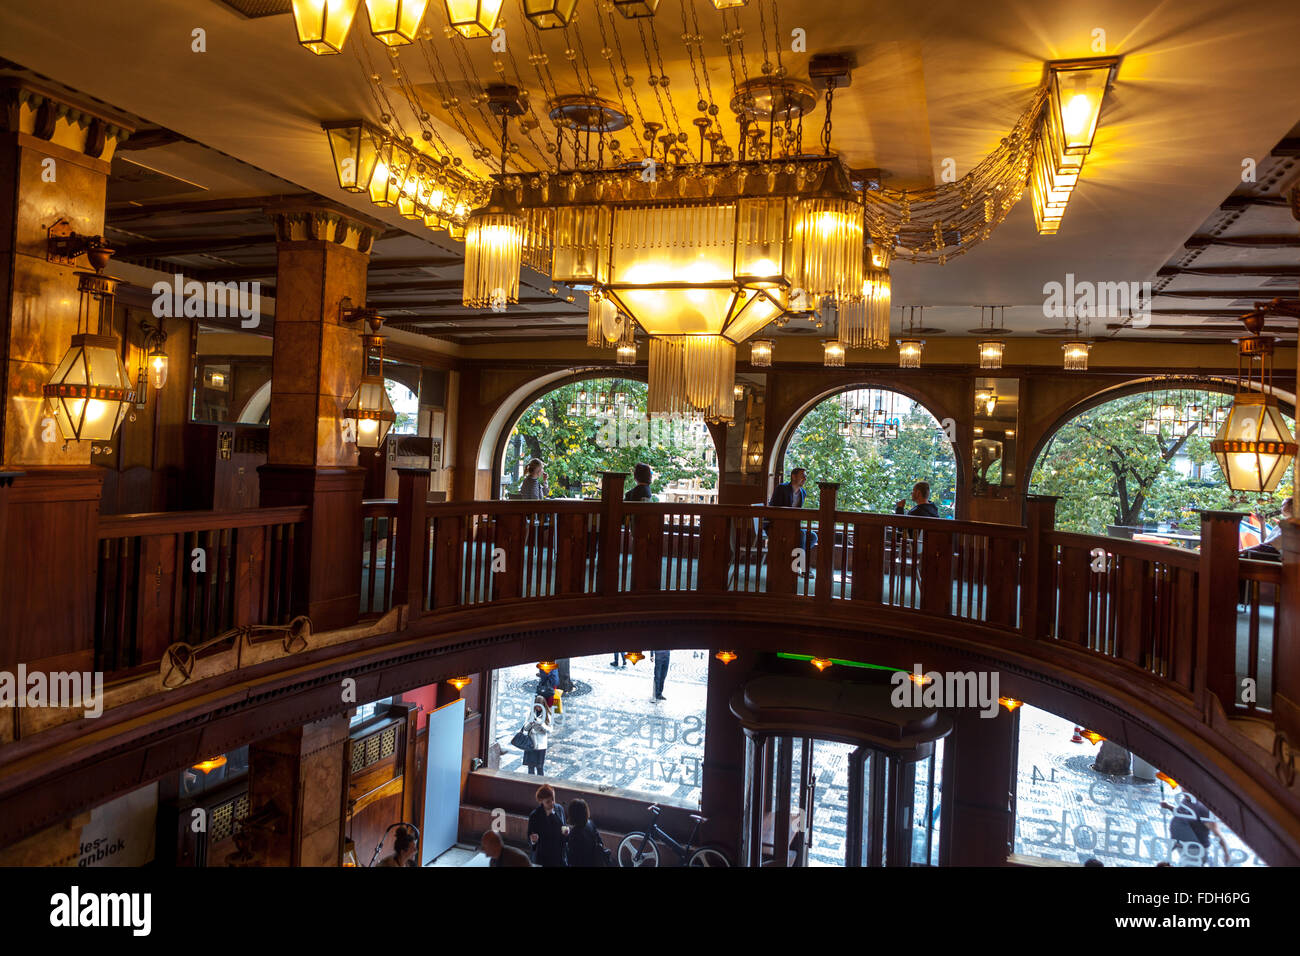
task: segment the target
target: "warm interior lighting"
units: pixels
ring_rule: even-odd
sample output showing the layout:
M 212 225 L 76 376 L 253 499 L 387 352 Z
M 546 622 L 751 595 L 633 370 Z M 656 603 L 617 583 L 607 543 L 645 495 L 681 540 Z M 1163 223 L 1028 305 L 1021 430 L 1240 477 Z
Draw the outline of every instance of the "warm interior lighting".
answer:
M 1055 234 L 1058 230 L 1064 211 L 1081 172 L 1085 158 L 1092 147 L 1102 103 L 1112 70 L 1117 62 L 1114 58 L 1101 58 L 1050 65 L 1049 96 L 1045 108 L 1040 135 L 1036 144 L 1031 175 L 1031 193 L 1037 229 L 1040 235 Z
M 1228 415 L 1211 444 L 1211 449 L 1229 486 L 1233 491 L 1263 494 L 1273 492 L 1286 473 L 1289 465 L 1297 452 L 1297 444 L 1286 424 L 1275 398 L 1255 391 L 1236 394 Z
M 925 341 L 917 339 L 898 339 L 899 355 L 899 368 L 920 368 Z
M 1088 343 L 1079 341 L 1063 343 L 1063 370 L 1085 371 L 1088 367 L 1089 352 L 1092 346 Z
M 162 389 L 167 382 L 169 367 L 169 358 L 160 345 L 149 354 L 147 362 L 151 386 L 158 390 Z
M 372 311 L 362 310 L 370 331 L 362 333 L 363 352 L 361 382 L 345 407 L 344 416 L 356 422 L 356 443 L 358 447 L 377 448 L 383 443 L 397 416 L 386 391 L 383 376 L 383 337 L 378 334 L 383 319 Z
M 791 278 L 788 233 L 788 200 L 782 197 L 743 198 L 737 201 L 735 214 L 734 273 L 736 281 L 749 288 L 772 288 L 789 285 Z
M 463 691 L 465 687 L 472 683 L 472 678 L 468 676 L 461 676 L 459 677 L 454 677 L 447 680 L 447 683 L 456 688 L 458 692 Z
M 809 662 L 821 672 L 822 672 L 832 665 L 833 662 L 829 659 L 818 657 L 813 657 Z
M 994 390 L 990 388 L 982 388 L 975 391 L 975 397 L 976 413 L 989 417 L 993 416 L 997 403 L 997 396 Z
M 616 364 L 624 366 L 635 365 L 637 360 L 637 351 L 635 343 L 631 344 L 621 344 L 617 347 L 616 354 Z
M 504 308 L 506 304 L 518 302 L 519 275 L 522 263 L 523 218 L 499 205 L 490 205 L 484 209 L 474 212 L 466 225 L 463 303 L 466 307 L 482 308 L 487 307 Z
M 591 205 L 557 207 L 554 213 L 550 275 L 553 281 L 559 283 L 602 284 L 606 281 L 609 261 L 610 211 L 607 206 Z
M 637 18 L 654 16 L 659 0 L 612 0 L 614 6 L 625 18 Z
M 1179 785 L 1173 778 L 1161 771 L 1157 771 L 1155 775 L 1158 780 L 1160 780 L 1170 786 L 1171 788 L 1178 789 Z
M 206 775 L 212 771 L 226 765 L 227 761 L 227 757 L 223 754 L 214 757 L 206 759 L 192 766 L 190 769 L 202 773 Z
M 79 297 L 78 333 L 73 335 L 70 346 L 43 389 L 47 409 L 65 440 L 108 442 L 125 419 L 134 400 L 134 393 L 129 375 L 120 355 L 118 339 L 104 331 L 111 328 L 117 280 L 97 273 L 79 272 L 77 276 Z
M 644 659 L 644 655 L 638 651 L 634 651 L 630 652 L 624 652 L 624 658 L 631 661 L 634 665 Z
M 843 367 L 845 363 L 846 350 L 843 344 L 836 340 L 825 340 L 823 343 L 824 355 L 824 367 Z
M 933 679 L 924 674 L 920 674 L 913 672 L 909 672 L 907 676 L 914 683 L 923 687 L 933 682 Z
M 577 4 L 577 0 L 523 0 L 523 7 L 525 15 L 532 24 L 539 29 L 563 28 L 569 24 Z
M 979 342 L 978 348 L 981 369 L 997 370 L 1002 368 L 1005 343 L 997 340 L 988 340 Z
M 734 385 L 733 393 L 733 397 L 736 402 L 744 401 L 744 386 L 740 384 Z
M 340 54 L 361 0 L 293 0 L 292 9 L 299 43 L 316 55 Z
M 648 414 L 691 416 L 701 414 L 709 421 L 730 421 L 734 419 L 734 393 L 735 345 L 724 337 L 716 335 L 651 336 L 649 344 L 647 407 Z
M 379 158 L 380 147 L 384 140 L 382 132 L 360 121 L 346 121 L 337 123 L 323 123 L 322 128 L 327 134 L 339 186 L 346 191 L 359 193 L 368 191 Z
M 862 208 L 855 200 L 847 198 L 810 197 L 796 203 L 793 238 L 799 257 L 798 284 L 810 297 L 831 295 L 846 300 L 862 294 L 864 281 L 863 268 L 864 233 Z
M 1014 698 L 1004 697 L 1000 697 L 998 701 L 1000 705 L 1004 706 L 1009 712 L 1013 712 L 1023 704 L 1023 702 Z
M 424 16 L 429 0 L 366 0 L 371 32 L 376 39 L 389 46 L 397 46 L 411 44 L 416 39 L 420 24 Z
M 715 9 L 722 10 L 730 8 L 743 7 L 747 4 L 747 0 L 711 0 Z
M 1095 745 L 1106 739 L 1098 733 L 1090 730 L 1082 730 L 1081 736 L 1083 737 L 1091 743 Z
M 761 339 L 751 341 L 750 362 L 753 367 L 770 367 L 772 363 L 774 344 L 771 340 Z
M 469 38 L 490 36 L 495 28 L 504 0 L 444 0 L 449 23 L 462 37 Z
M 537 668 L 545 674 L 548 674 L 555 670 L 558 666 L 556 662 L 552 660 L 545 660 L 537 663 Z
M 737 659 L 738 655 L 734 651 L 726 650 L 719 650 L 714 657 L 725 665 Z

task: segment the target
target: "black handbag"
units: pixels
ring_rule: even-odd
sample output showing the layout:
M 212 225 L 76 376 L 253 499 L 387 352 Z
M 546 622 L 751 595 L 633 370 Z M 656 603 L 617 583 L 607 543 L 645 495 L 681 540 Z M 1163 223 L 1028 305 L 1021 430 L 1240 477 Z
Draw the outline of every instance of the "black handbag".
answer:
M 526 752 L 535 749 L 531 734 L 525 732 L 522 727 L 512 738 L 510 742 L 511 746 Z

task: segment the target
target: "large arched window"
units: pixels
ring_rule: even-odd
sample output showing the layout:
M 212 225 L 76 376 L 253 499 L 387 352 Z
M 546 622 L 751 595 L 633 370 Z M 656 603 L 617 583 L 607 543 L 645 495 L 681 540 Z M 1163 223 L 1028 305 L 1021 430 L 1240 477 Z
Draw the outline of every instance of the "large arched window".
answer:
M 644 461 L 655 473 L 651 491 L 662 500 L 716 501 L 718 473 L 716 451 L 704 421 L 675 418 L 646 419 L 646 383 L 618 378 L 592 378 L 564 384 L 541 395 L 523 410 L 507 437 L 500 463 L 500 496 L 507 497 L 518 489 L 526 462 L 537 457 L 545 463 L 551 497 L 596 497 L 598 478 L 604 470 L 631 473 L 634 465 Z
M 797 467 L 808 470 L 808 507 L 817 507 L 818 481 L 838 482 L 837 509 L 852 511 L 892 512 L 898 499 L 907 500 L 909 510 L 911 490 L 917 481 L 930 482 L 932 500 L 945 518 L 954 514 L 957 470 L 953 449 L 935 417 L 922 405 L 897 391 L 856 387 L 829 397 L 814 405 L 795 426 L 783 455 L 782 470 L 785 475 Z
M 1266 514 L 1280 510 L 1281 502 L 1291 494 L 1293 484 L 1290 470 L 1273 495 L 1260 502 L 1252 495 L 1235 495 L 1227 485 L 1209 446 L 1233 399 L 1229 393 L 1193 389 L 1150 390 L 1116 398 L 1083 411 L 1061 424 L 1049 439 L 1031 470 L 1030 493 L 1058 496 L 1055 525 L 1062 530 L 1104 535 L 1109 527 L 1135 528 L 1166 532 L 1199 531 L 1199 510 L 1242 510 L 1259 507 Z M 1286 415 L 1288 425 L 1294 430 L 1293 420 Z

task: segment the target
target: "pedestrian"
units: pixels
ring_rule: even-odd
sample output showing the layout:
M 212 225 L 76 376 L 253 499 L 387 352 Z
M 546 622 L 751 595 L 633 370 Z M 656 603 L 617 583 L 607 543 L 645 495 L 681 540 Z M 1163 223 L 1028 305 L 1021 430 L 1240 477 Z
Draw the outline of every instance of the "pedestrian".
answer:
M 482 837 L 480 847 L 481 852 L 490 859 L 490 867 L 532 867 L 526 853 L 513 847 L 505 846 L 499 834 L 492 830 L 488 830 Z
M 1217 838 L 1224 852 L 1225 862 L 1231 858 L 1229 848 L 1217 822 L 1213 820 L 1210 810 L 1184 790 L 1179 795 L 1179 802 L 1177 806 L 1161 801 L 1161 808 L 1169 810 L 1174 814 L 1170 821 L 1169 832 L 1174 847 L 1179 849 L 1187 865 L 1199 859 L 1201 866 L 1210 865 L 1210 834 Z M 1198 849 L 1192 850 L 1194 844 Z
M 630 502 L 641 501 L 655 502 L 655 498 L 651 492 L 651 484 L 653 480 L 653 475 L 649 466 L 643 463 L 639 463 L 634 466 L 633 475 L 636 484 L 625 493 L 625 500 Z
M 533 744 L 532 748 L 524 751 L 523 763 L 529 770 L 529 775 L 543 775 L 546 752 L 549 737 L 554 731 L 550 709 L 543 703 L 535 703 L 529 720 L 523 727 L 524 733 L 529 734 Z
M 533 458 L 525 466 L 523 479 L 520 486 L 520 497 L 525 500 L 532 499 L 543 499 L 549 495 L 549 488 L 546 482 L 544 462 L 537 458 Z
M 914 484 L 910 499 L 916 504 L 907 514 L 911 516 L 936 518 L 940 517 L 937 507 L 930 500 L 930 486 L 928 482 L 920 481 Z M 902 515 L 907 501 L 901 499 L 895 503 L 895 513 Z
M 670 651 L 666 650 L 651 651 L 654 662 L 654 694 L 653 698 L 656 702 L 666 700 L 663 691 L 670 660 Z
M 796 468 L 790 472 L 790 480 L 777 486 L 769 502 L 769 507 L 803 508 L 807 493 L 804 488 L 807 478 L 806 469 Z M 800 528 L 800 547 L 806 552 L 818 543 L 818 535 L 816 531 L 809 532 Z M 765 528 L 770 527 L 770 519 L 765 524 Z
M 569 819 L 570 831 L 567 838 L 567 855 L 569 867 L 604 867 L 610 865 L 610 855 L 597 829 L 591 820 L 587 803 L 581 799 L 575 799 L 569 803 Z
M 382 858 L 376 865 L 380 867 L 405 867 L 410 865 L 418 850 L 418 840 L 414 831 L 411 827 L 404 824 L 397 827 L 394 834 L 394 842 L 393 851 Z
M 613 656 L 613 660 L 609 666 L 617 668 L 620 667 L 626 667 L 626 656 L 621 652 L 615 652 Z
M 570 831 L 565 818 L 564 808 L 556 804 L 554 791 L 549 785 L 543 784 L 537 789 L 535 796 L 539 805 L 530 814 L 528 824 L 528 836 L 533 848 L 534 862 L 543 867 L 562 867 L 566 865 L 566 841 Z
M 559 687 L 560 680 L 557 668 L 546 671 L 538 670 L 538 682 L 535 694 L 541 698 L 550 709 L 555 707 L 554 691 Z

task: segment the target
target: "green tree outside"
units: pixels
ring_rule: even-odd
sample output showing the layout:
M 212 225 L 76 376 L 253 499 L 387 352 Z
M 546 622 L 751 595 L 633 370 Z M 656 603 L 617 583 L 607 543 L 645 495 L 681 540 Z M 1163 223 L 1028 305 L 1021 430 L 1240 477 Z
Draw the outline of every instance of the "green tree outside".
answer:
M 1199 510 L 1277 510 L 1293 486 L 1290 470 L 1273 495 L 1259 496 L 1235 493 L 1229 488 L 1210 449 L 1210 437 L 1180 435 L 1166 426 L 1159 435 L 1142 434 L 1141 421 L 1153 413 L 1153 393 L 1144 393 L 1110 401 L 1067 421 L 1054 435 L 1035 464 L 1030 483 L 1031 493 L 1057 495 L 1056 526 L 1062 530 L 1103 535 L 1108 525 L 1136 526 L 1165 523 L 1184 531 L 1199 531 Z M 1170 403 L 1181 409 L 1194 403 L 1209 411 L 1232 402 L 1230 396 L 1215 392 L 1186 390 L 1168 393 Z M 1192 475 L 1183 475 L 1175 463 L 1181 458 L 1191 463 Z
M 899 422 L 898 438 L 879 439 L 840 435 L 839 430 L 844 417 L 844 405 L 839 394 L 821 401 L 807 413 L 794 430 L 784 457 L 785 476 L 800 466 L 808 471 L 806 507 L 817 508 L 819 499 L 818 482 L 838 482 L 837 509 L 847 511 L 892 513 L 897 500 L 904 499 L 911 510 L 910 490 L 917 481 L 929 481 L 932 499 L 942 516 L 951 517 L 954 509 L 957 471 L 953 450 L 940 428 L 937 420 L 923 407 L 899 394 L 896 400 Z M 850 399 L 865 405 L 869 390 L 858 390 Z
M 551 497 L 596 497 L 598 479 L 603 471 L 630 472 L 639 461 L 649 465 L 655 476 L 651 492 L 658 494 L 668 483 L 681 479 L 699 479 L 701 487 L 714 488 L 717 482 L 716 454 L 707 433 L 697 438 L 684 420 L 645 421 L 647 385 L 639 381 L 603 378 L 566 384 L 544 395 L 525 410 L 507 441 L 501 486 L 503 496 L 518 489 L 524 465 L 535 456 L 546 463 Z M 622 393 L 628 395 L 622 425 L 617 417 L 569 415 L 568 408 L 584 390 L 590 403 L 597 392 Z

